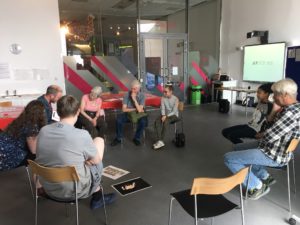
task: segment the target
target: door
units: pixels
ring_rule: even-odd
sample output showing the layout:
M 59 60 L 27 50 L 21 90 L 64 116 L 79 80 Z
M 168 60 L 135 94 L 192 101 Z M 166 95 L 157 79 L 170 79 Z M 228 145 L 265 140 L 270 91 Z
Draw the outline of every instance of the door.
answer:
M 168 84 L 172 84 L 174 89 L 174 94 L 182 101 L 186 100 L 187 74 L 187 38 L 186 34 L 150 34 L 141 34 L 140 64 L 141 68 L 141 77 L 143 81 L 143 90 L 154 95 L 161 96 L 163 92 L 163 87 Z

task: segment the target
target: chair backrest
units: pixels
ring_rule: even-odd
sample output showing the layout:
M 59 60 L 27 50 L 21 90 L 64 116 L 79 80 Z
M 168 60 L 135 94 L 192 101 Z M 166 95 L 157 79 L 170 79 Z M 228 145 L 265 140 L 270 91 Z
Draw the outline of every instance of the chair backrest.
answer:
M 178 110 L 182 112 L 184 109 L 184 102 L 179 102 L 178 106 Z
M 76 169 L 74 166 L 58 167 L 60 168 L 46 167 L 42 166 L 35 162 L 31 160 L 28 160 L 28 163 L 31 170 L 33 174 L 35 174 L 41 177 L 49 182 L 55 183 L 76 181 L 77 182 L 79 181 L 79 177 L 77 173 Z
M 246 167 L 235 174 L 229 177 L 225 178 L 195 178 L 193 182 L 193 185 L 191 191 L 191 195 L 205 194 L 210 195 L 214 195 L 223 194 L 228 192 L 238 185 L 242 183 L 244 181 L 249 169 L 250 168 Z
M 291 152 L 295 151 L 299 143 L 300 139 L 292 139 L 292 140 L 289 145 L 286 151 L 287 153 L 291 153 Z
M 4 102 L 0 102 L 0 107 L 12 107 L 12 102 L 10 101 L 6 101 Z

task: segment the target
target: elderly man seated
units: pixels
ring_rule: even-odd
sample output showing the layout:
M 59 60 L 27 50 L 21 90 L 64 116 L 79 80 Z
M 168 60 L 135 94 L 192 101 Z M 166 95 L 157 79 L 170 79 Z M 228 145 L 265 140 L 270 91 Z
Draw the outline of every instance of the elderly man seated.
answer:
M 267 194 L 270 190 L 270 186 L 276 182 L 266 170 L 264 166 L 273 167 L 280 167 L 286 165 L 291 158 L 291 154 L 287 154 L 286 150 L 292 139 L 300 137 L 300 103 L 297 102 L 297 85 L 292 79 L 285 79 L 277 82 L 272 85 L 272 89 L 274 93 L 274 103 L 272 111 L 270 115 L 272 123 L 269 128 L 265 132 L 257 148 L 239 151 L 230 152 L 224 155 L 224 159 L 226 166 L 234 173 L 252 164 L 252 169 L 249 175 L 249 199 L 256 200 Z M 245 187 L 248 181 L 244 181 Z

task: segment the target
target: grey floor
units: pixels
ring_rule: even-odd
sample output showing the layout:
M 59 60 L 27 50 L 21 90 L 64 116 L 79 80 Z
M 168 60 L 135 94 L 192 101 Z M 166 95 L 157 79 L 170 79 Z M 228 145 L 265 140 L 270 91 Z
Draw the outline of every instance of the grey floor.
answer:
M 141 177 L 151 184 L 152 188 L 123 197 L 117 195 L 117 201 L 107 207 L 110 225 L 166 225 L 168 221 L 169 193 L 189 188 L 194 177 L 222 177 L 230 175 L 223 162 L 223 155 L 232 149 L 232 144 L 223 138 L 221 134 L 221 129 L 232 125 L 244 123 L 247 121 L 244 108 L 235 105 L 231 114 L 218 114 L 216 104 L 206 104 L 199 107 L 187 107 L 184 112 L 184 128 L 187 140 L 185 148 L 177 148 L 170 142 L 174 135 L 172 126 L 170 127 L 169 134 L 166 139 L 167 145 L 162 151 L 155 151 L 151 148 L 154 136 L 152 124 L 159 111 L 150 111 L 150 124 L 146 132 L 145 144 L 139 147 L 135 146 L 131 141 L 133 133 L 130 124 L 125 127 L 125 140 L 123 145 L 112 148 L 107 144 L 104 162 L 107 165 L 113 165 L 129 171 L 131 173 L 115 181 L 103 177 L 105 192 L 112 192 L 111 184 L 137 177 Z M 0 173 L 0 225 L 34 224 L 34 206 L 27 181 L 26 174 L 24 168 L 19 168 L 12 171 Z M 246 223 L 250 225 L 270 224 L 274 225 L 285 224 L 288 217 L 287 204 L 286 174 L 280 171 L 271 171 L 277 181 L 268 195 L 258 201 L 245 201 Z M 39 224 L 50 225 L 54 224 L 58 225 L 75 224 L 74 207 L 70 207 L 71 216 L 65 217 L 65 206 L 46 200 L 41 200 L 39 211 Z M 80 201 L 79 212 L 80 224 L 104 224 L 104 217 L 102 208 L 91 212 L 89 208 L 89 199 Z M 214 224 L 232 225 L 233 224 L 241 224 L 239 209 L 215 218 Z M 175 203 L 174 211 L 173 224 L 179 225 L 188 224 L 193 224 L 193 219 L 189 216 Z M 114 116 L 108 116 L 108 132 L 107 143 L 113 138 L 114 134 Z M 299 216 L 300 212 L 299 196 L 292 195 L 293 208 L 295 213 Z M 234 201 L 238 202 L 238 192 L 234 191 L 227 196 Z M 203 220 L 199 224 L 210 224 L 210 220 Z M 296 163 L 296 172 L 300 174 L 300 166 Z M 299 162 L 300 155 L 298 151 L 295 162 Z

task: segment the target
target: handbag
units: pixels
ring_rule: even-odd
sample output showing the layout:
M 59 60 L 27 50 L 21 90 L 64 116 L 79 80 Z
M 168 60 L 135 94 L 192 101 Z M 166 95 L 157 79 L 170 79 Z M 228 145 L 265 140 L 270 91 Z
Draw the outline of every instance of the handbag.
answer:
M 140 118 L 146 117 L 149 115 L 145 112 L 142 112 L 140 113 L 136 111 L 131 111 L 133 112 L 128 112 L 127 115 L 128 115 L 128 119 L 133 123 L 137 123 Z

